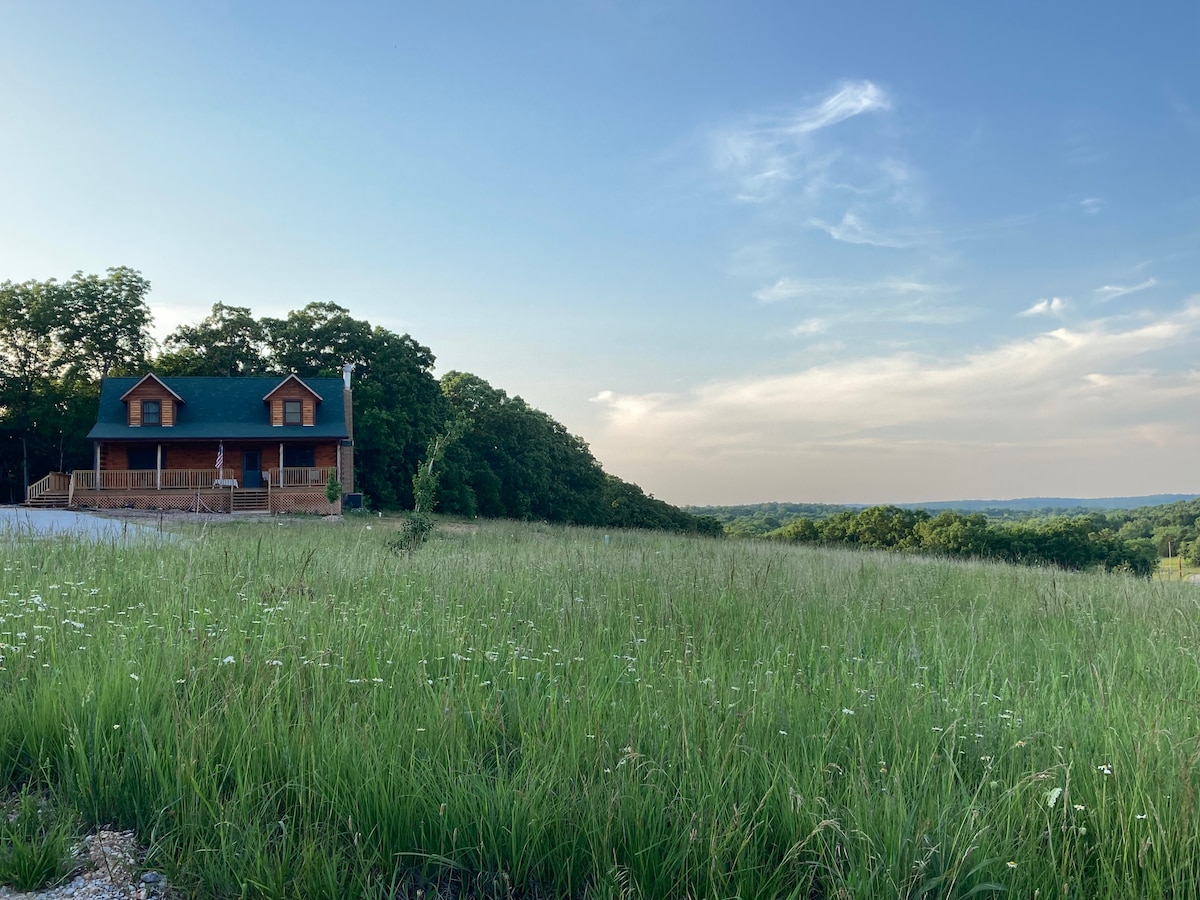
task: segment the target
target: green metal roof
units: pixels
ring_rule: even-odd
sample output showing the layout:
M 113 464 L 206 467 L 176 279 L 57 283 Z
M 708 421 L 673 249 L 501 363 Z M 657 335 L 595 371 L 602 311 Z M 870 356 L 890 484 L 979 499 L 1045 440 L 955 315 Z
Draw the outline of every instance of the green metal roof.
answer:
M 342 378 L 301 378 L 302 382 L 323 398 L 316 406 L 314 426 L 272 426 L 264 397 L 290 377 L 156 377 L 184 401 L 176 409 L 176 425 L 167 427 L 157 426 L 130 427 L 127 423 L 127 408 L 121 397 L 143 379 L 139 377 L 109 377 L 102 382 L 97 422 L 88 435 L 88 440 L 208 440 L 258 438 L 273 440 L 343 439 L 350 437 L 345 418 Z

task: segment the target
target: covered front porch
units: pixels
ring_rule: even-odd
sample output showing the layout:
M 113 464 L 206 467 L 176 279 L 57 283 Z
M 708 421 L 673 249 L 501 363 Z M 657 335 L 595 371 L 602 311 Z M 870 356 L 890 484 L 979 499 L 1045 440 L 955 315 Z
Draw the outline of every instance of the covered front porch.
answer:
M 30 506 L 59 506 L 101 509 L 177 510 L 199 512 L 250 512 L 335 514 L 341 511 L 340 499 L 331 505 L 324 491 L 331 469 L 325 467 L 272 469 L 264 472 L 264 484 L 259 487 L 244 487 L 230 469 L 226 474 L 211 470 L 108 470 L 97 473 L 91 470 L 77 470 L 71 473 L 51 473 L 30 487 L 27 502 Z
M 150 442 L 96 442 L 93 468 L 51 474 L 29 488 L 27 504 L 109 509 L 156 509 L 204 512 L 253 512 L 330 514 L 341 512 L 341 499 L 330 504 L 325 491 L 330 479 L 341 483 L 340 458 L 336 444 L 301 443 L 269 445 L 246 441 L 184 443 Z

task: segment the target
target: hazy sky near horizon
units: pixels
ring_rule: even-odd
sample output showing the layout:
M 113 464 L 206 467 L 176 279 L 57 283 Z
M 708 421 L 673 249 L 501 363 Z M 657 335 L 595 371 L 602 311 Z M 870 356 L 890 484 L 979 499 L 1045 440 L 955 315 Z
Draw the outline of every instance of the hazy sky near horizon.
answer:
M 436 353 L 439 371 L 468 370 L 546 411 L 585 438 L 607 469 L 676 504 L 770 501 L 889 502 L 1040 495 L 1088 497 L 1200 490 L 1200 3 L 847 3 L 582 0 L 441 3 L 116 0 L 112 3 L 0 1 L 0 280 L 44 279 L 128 264 L 150 279 L 158 336 L 203 317 L 217 300 L 276 317 L 318 299 L 341 303 L 356 317 L 413 336 Z

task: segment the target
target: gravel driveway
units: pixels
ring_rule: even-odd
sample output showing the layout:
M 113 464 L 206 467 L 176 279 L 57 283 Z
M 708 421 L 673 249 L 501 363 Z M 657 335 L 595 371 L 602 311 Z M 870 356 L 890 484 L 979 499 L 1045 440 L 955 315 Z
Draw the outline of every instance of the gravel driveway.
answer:
M 96 541 L 121 540 L 131 538 L 161 538 L 158 528 L 64 509 L 35 509 L 16 506 L 0 506 L 0 534 L 16 532 L 33 536 L 52 536 L 69 535 L 83 537 Z

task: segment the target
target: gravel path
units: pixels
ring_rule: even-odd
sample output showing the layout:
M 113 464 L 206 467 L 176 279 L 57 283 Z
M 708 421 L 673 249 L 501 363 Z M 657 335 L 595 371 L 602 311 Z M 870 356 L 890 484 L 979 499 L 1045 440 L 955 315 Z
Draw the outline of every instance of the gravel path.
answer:
M 11 531 L 32 536 L 76 535 L 95 540 L 120 540 L 128 538 L 158 538 L 159 532 L 148 524 L 140 524 L 64 509 L 37 509 L 14 506 L 0 506 L 0 532 Z

